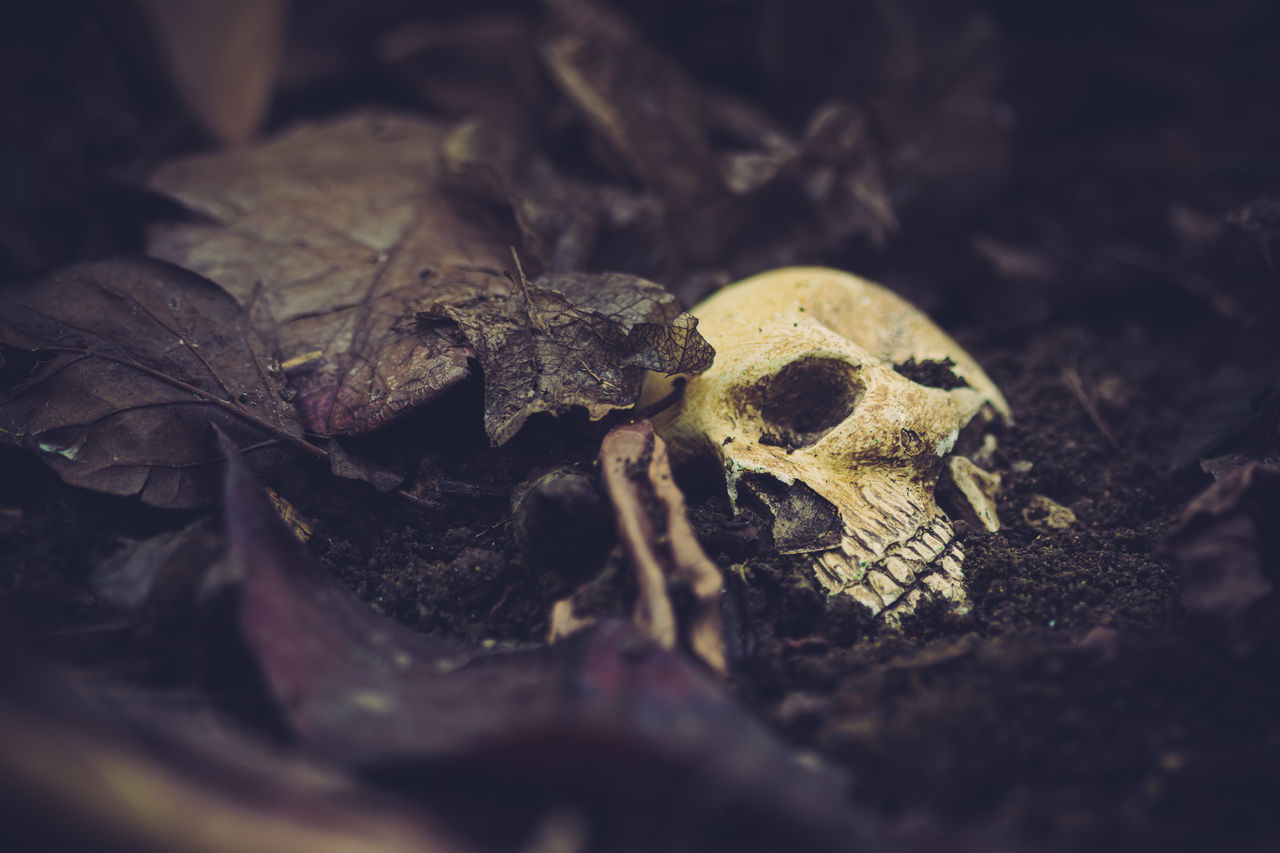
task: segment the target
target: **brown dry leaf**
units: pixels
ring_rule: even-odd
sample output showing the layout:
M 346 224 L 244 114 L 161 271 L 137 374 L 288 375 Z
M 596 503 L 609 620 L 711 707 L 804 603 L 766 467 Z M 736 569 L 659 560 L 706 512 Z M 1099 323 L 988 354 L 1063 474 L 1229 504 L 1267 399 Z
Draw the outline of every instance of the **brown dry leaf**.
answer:
M 636 404 L 646 369 L 671 373 L 698 373 L 710 366 L 715 352 L 696 330 L 697 319 L 681 311 L 676 300 L 658 285 L 626 274 L 578 274 L 545 276 L 524 285 L 508 299 L 495 299 L 485 294 L 435 305 L 430 313 L 453 319 L 470 341 L 485 372 L 485 427 L 495 446 L 511 438 L 532 414 L 542 412 L 561 413 L 576 405 L 585 407 L 593 419 Z
M 526 17 L 514 11 L 471 16 L 456 20 L 441 21 L 427 16 L 389 31 L 378 40 L 378 57 L 403 84 L 437 114 L 461 117 L 475 116 L 500 117 L 505 121 L 521 125 L 539 113 L 545 83 L 532 50 L 531 25 Z
M 294 408 L 283 400 L 286 390 L 280 369 L 236 302 L 211 282 L 173 266 L 149 259 L 126 257 L 74 266 L 0 289 L 0 442 L 31 448 L 69 484 L 120 495 L 137 495 L 150 505 L 191 508 L 216 500 L 219 462 L 210 431 L 211 422 L 231 436 L 259 471 L 273 468 L 292 447 L 304 444 Z
M 303 125 L 246 151 L 204 156 L 167 164 L 150 177 L 150 186 L 209 218 L 207 222 L 170 224 L 153 233 L 150 252 L 215 279 L 247 308 L 256 327 L 276 340 L 307 429 L 320 434 L 358 434 L 381 426 L 406 409 L 426 403 L 468 375 L 469 346 L 449 324 L 417 324 L 409 304 L 451 284 L 466 283 L 476 294 L 505 293 L 510 288 L 501 271 L 510 263 L 509 240 L 496 225 L 468 216 L 437 187 L 439 152 L 445 136 L 445 126 L 422 119 L 371 110 L 326 123 Z
M 220 142 L 233 145 L 246 143 L 256 134 L 267 111 L 283 53 L 288 0 L 136 0 L 152 28 L 173 83 L 189 110 Z

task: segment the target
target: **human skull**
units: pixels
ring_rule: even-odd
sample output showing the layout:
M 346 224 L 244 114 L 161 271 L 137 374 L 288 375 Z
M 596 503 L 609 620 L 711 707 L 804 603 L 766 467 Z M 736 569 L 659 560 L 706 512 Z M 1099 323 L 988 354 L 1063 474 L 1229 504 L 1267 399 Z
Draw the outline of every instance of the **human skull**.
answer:
M 846 594 L 892 623 L 929 596 L 942 596 L 960 611 L 968 607 L 962 580 L 963 550 L 933 494 L 945 459 L 963 428 L 980 415 L 986 420 L 1010 417 L 1008 403 L 971 356 L 916 308 L 884 287 L 842 272 L 820 268 L 788 268 L 764 273 L 722 289 L 694 309 L 702 332 L 718 351 L 709 371 L 688 380 L 679 403 L 653 419 L 677 458 L 709 450 L 721 459 L 734 508 L 744 485 L 775 515 L 774 536 L 779 552 L 810 554 L 817 579 L 830 594 Z M 922 384 L 903 374 L 919 374 L 919 366 L 950 367 L 953 381 Z M 650 376 L 642 403 L 662 399 L 673 389 L 671 376 Z

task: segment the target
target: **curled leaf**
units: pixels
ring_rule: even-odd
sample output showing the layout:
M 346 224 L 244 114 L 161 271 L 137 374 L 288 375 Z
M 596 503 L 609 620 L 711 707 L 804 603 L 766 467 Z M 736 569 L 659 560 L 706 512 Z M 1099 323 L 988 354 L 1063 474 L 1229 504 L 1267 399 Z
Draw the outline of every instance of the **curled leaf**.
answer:
M 1275 591 L 1280 582 L 1280 541 L 1275 532 L 1280 521 L 1280 469 L 1252 461 L 1219 479 L 1189 503 L 1170 542 L 1170 552 L 1182 571 L 1181 604 L 1214 641 L 1241 657 L 1280 640 L 1276 619 L 1280 604 Z
M 217 493 L 219 460 L 211 445 L 210 422 L 227 432 L 258 471 L 273 468 L 302 436 L 278 365 L 235 301 L 209 281 L 168 264 L 144 258 L 125 257 L 73 266 L 0 289 L 0 442 L 29 447 L 68 484 L 120 495 L 137 495 L 149 505 L 192 508 L 212 501 Z
M 114 686 L 104 689 L 55 670 L 42 660 L 40 668 L 30 667 L 0 660 L 0 793 L 5 805 L 5 849 L 15 851 L 49 850 L 184 851 L 191 853 L 305 853 L 375 850 L 385 853 L 465 853 L 474 849 L 454 839 L 421 811 L 368 789 L 324 764 L 289 755 L 220 721 L 206 709 L 174 708 L 174 697 Z

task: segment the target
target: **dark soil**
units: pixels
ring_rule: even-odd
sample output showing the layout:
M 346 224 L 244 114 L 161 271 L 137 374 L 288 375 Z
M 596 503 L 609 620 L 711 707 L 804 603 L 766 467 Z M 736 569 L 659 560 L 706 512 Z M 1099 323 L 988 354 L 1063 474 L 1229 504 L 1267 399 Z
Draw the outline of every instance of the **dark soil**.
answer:
M 731 594 L 746 610 L 732 690 L 789 744 L 850 769 L 859 803 L 902 826 L 993 833 L 1032 850 L 1280 849 L 1280 662 L 1266 655 L 1234 656 L 1194 630 L 1177 602 L 1182 582 L 1165 545 L 1184 505 L 1211 481 L 1198 463 L 1231 451 L 1253 459 L 1280 455 L 1280 432 L 1265 417 L 1197 444 L 1188 426 L 1213 403 L 1223 367 L 1245 372 L 1259 389 L 1280 377 L 1275 236 L 1239 211 L 1280 189 L 1280 85 L 1273 40 L 1280 22 L 1270 4 L 1054 4 L 1042 16 L 1017 3 L 990 3 L 1007 43 L 1005 87 L 1018 120 L 1011 177 L 996 194 L 959 219 L 923 204 L 908 209 L 901 236 L 882 251 L 858 245 L 819 260 L 877 278 L 922 305 L 970 350 L 1008 397 L 1017 421 L 999 432 L 989 466 L 1003 477 L 998 534 L 960 524 L 972 611 L 964 617 L 930 606 L 893 632 L 824 594 L 799 559 L 773 553 L 768 521 L 748 507 L 734 518 L 714 470 L 694 464 L 679 472 L 701 542 L 730 579 Z M 613 422 L 537 417 L 510 444 L 494 449 L 483 436 L 479 379 L 362 445 L 402 469 L 439 508 L 428 512 L 304 466 L 286 471 L 274 487 L 316 523 L 310 552 L 376 608 L 418 629 L 489 646 L 526 646 L 544 640 L 551 605 L 599 572 L 612 540 L 606 515 L 512 500 L 522 485 L 557 467 L 592 475 L 600 439 Z M 0 595 L 12 635 L 28 638 L 45 656 L 97 671 L 146 671 L 149 659 L 85 581 L 91 568 L 127 538 L 175 528 L 193 517 L 69 489 L 20 453 L 0 456 Z M 79 132 L 80 179 L 52 169 L 36 172 L 38 216 L 4 224 L 6 275 L 133 247 L 103 225 L 102 194 L 131 166 L 142 136 Z M 740 76 L 701 16 L 674 27 L 675 4 L 622 4 L 663 48 L 704 78 L 783 105 L 786 97 Z M 25 153 L 61 131 L 50 117 L 43 126 L 5 128 L 5 146 Z M 1038 495 L 1071 510 L 1076 523 L 1054 530 Z M 171 119 L 165 151 L 181 150 L 194 131 Z M 605 506 L 602 494 L 587 492 L 578 506 Z M 1009 272 L 1015 253 L 1033 268 Z M 280 107 L 304 112 L 306 99 Z

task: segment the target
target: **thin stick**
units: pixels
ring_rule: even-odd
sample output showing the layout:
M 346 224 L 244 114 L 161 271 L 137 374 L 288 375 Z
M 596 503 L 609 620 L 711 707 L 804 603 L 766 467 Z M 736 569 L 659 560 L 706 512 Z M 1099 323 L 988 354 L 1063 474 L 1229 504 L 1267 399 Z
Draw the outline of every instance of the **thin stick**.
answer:
M 1064 383 L 1079 402 L 1094 425 L 1112 447 L 1119 448 L 1119 442 L 1103 418 L 1091 396 L 1086 388 L 1077 368 L 1072 365 L 1066 367 L 1062 370 L 1061 377 Z

